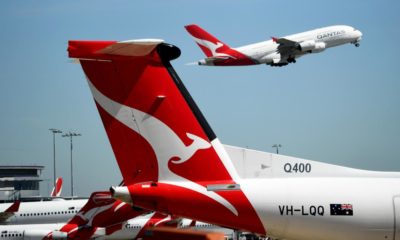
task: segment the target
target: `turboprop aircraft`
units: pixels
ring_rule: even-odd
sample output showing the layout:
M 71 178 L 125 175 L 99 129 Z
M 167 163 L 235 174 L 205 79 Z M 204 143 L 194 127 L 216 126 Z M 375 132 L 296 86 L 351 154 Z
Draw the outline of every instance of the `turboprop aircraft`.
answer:
M 315 240 L 329 240 L 346 239 L 359 240 L 400 239 L 400 172 L 375 172 L 322 164 L 314 169 L 311 162 L 290 158 L 291 162 L 283 165 L 288 177 L 271 175 L 266 178 L 242 178 L 237 172 L 229 155 L 216 136 L 170 63 L 181 54 L 179 48 L 157 39 L 143 39 L 126 41 L 69 41 L 69 57 L 78 59 L 83 69 L 125 182 L 126 186 L 110 187 L 113 196 L 134 206 L 264 235 L 278 239 Z
M 195 24 L 185 26 L 186 30 L 189 32 L 206 56 L 206 58 L 198 61 L 198 65 L 219 66 L 240 66 L 247 65 L 266 64 L 272 66 L 284 66 L 290 63 L 295 63 L 296 59 L 306 54 L 321 52 L 328 48 L 350 43 L 358 47 L 362 37 L 362 33 L 358 30 L 350 26 L 342 25 L 338 25 L 320 28 L 283 37 L 274 37 L 270 40 L 256 43 L 235 48 L 230 47 Z

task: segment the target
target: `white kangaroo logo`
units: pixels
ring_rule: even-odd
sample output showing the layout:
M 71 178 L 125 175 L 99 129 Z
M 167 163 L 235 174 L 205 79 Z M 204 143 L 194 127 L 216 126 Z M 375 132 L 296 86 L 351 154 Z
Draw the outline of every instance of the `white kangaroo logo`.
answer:
M 230 57 L 236 59 L 236 58 L 228 54 L 224 53 L 218 53 L 217 50 L 222 47 L 224 46 L 224 44 L 220 42 L 217 42 L 216 44 L 210 41 L 203 39 L 201 39 L 193 37 L 196 42 L 201 45 L 208 48 L 211 51 L 212 55 L 212 56 L 219 57 L 225 57 L 223 56 Z
M 176 133 L 164 123 L 151 115 L 141 111 L 121 104 L 110 99 L 95 88 L 88 78 L 89 86 L 96 101 L 102 108 L 112 116 L 123 124 L 139 134 L 150 144 L 154 151 L 158 162 L 159 181 L 189 189 L 200 193 L 209 197 L 218 202 L 230 210 L 233 214 L 238 215 L 238 213 L 234 206 L 224 198 L 212 191 L 208 191 L 205 187 L 173 173 L 168 167 L 168 162 L 170 161 L 175 164 L 180 164 L 190 159 L 198 150 L 210 148 L 211 144 L 207 141 L 191 133 L 186 133 L 187 137 L 194 141 L 187 147 Z
M 96 216 L 101 213 L 109 209 L 113 206 L 114 202 L 110 204 L 104 206 L 98 207 L 93 208 L 85 212 L 80 212 L 76 215 L 79 216 L 82 220 L 86 221 L 88 226 L 92 226 L 93 221 Z

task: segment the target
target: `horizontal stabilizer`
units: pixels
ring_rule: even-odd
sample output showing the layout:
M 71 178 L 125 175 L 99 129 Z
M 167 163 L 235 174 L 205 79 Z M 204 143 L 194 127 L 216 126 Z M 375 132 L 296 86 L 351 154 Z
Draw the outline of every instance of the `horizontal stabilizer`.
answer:
M 155 47 L 164 41 L 160 39 L 139 39 L 137 40 L 131 40 L 116 42 L 118 41 L 77 41 L 75 40 L 69 41 L 69 48 L 68 46 L 69 57 L 74 58 L 97 59 L 101 59 L 101 56 L 107 55 L 130 56 L 145 56 L 149 54 Z
M 156 46 L 164 41 L 160 39 L 140 39 L 136 40 L 133 40 L 121 41 L 111 45 L 97 52 L 101 53 L 115 55 L 128 56 L 144 56 L 149 54 Z

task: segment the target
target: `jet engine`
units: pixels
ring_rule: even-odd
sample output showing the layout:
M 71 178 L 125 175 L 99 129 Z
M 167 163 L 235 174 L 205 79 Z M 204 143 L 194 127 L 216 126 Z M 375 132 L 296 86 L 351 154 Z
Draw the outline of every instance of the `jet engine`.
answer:
M 315 49 L 316 44 L 314 40 L 307 40 L 309 41 L 305 41 L 298 43 L 297 48 L 299 50 L 303 52 L 313 52 L 311 51 Z
M 326 44 L 323 42 L 317 42 L 315 45 L 315 47 L 312 51 L 312 53 L 318 53 L 324 51 L 326 47 Z

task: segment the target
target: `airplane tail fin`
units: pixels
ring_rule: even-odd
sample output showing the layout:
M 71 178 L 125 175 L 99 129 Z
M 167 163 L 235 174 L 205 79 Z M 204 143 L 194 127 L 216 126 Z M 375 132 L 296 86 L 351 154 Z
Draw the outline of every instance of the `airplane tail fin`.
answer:
M 207 57 L 214 57 L 225 56 L 226 52 L 227 54 L 231 48 L 226 44 L 219 40 L 215 37 L 197 25 L 194 24 L 190 25 L 184 26 L 189 33 L 193 37 L 195 41 Z
M 180 56 L 180 49 L 161 40 L 143 39 L 118 42 L 69 41 L 68 53 L 70 58 L 78 58 L 85 73 L 93 96 L 115 155 L 126 186 L 112 187 L 110 191 L 114 197 L 131 203 L 135 206 L 197 219 L 207 222 L 219 223 L 229 219 L 225 225 L 235 227 L 240 226 L 260 233 L 264 230 L 253 207 L 240 187 L 240 179 L 229 156 L 211 128 L 170 63 L 174 59 Z M 243 219 L 255 219 L 244 223 Z M 193 199 L 198 200 L 189 203 Z
M 8 208 L 3 212 L 10 213 L 18 212 L 20 204 L 20 201 L 18 200 L 16 201 Z
M 18 212 L 20 204 L 20 201 L 18 200 L 14 202 L 7 208 L 7 209 L 2 212 L 0 212 L 0 224 L 6 221 L 11 217 L 14 216 L 15 213 Z
M 58 232 L 66 233 L 69 239 L 87 239 L 91 238 L 97 234 L 106 234 L 105 229 L 111 226 L 116 225 L 145 213 L 149 211 L 145 210 L 133 210 L 131 206 L 118 200 L 113 199 L 108 191 L 106 192 L 96 192 L 92 193 L 88 201 L 76 215 L 66 224 Z M 53 239 L 49 237 L 46 239 Z M 53 232 L 49 234 L 55 234 Z
M 86 204 L 82 208 L 67 224 L 72 224 L 99 227 L 106 227 L 116 223 L 122 222 L 140 215 L 149 211 L 139 209 L 133 210 L 130 205 L 120 201 L 113 199 L 109 191 L 101 191 L 92 193 Z
M 56 180 L 56 182 L 55 186 L 52 190 L 52 191 L 50 195 L 52 197 L 60 197 L 62 191 L 62 187 L 63 179 L 60 177 L 59 176 Z
M 188 180 L 199 183 L 214 181 L 231 183 L 236 180 L 237 175 L 232 162 L 214 133 L 171 65 L 170 60 L 177 58 L 180 54 L 180 50 L 175 46 L 165 43 L 161 40 L 145 39 L 117 42 L 69 41 L 68 51 L 71 58 L 78 58 L 87 77 L 88 82 L 124 179 L 126 185 L 148 181 Z

